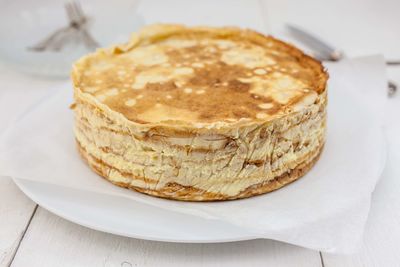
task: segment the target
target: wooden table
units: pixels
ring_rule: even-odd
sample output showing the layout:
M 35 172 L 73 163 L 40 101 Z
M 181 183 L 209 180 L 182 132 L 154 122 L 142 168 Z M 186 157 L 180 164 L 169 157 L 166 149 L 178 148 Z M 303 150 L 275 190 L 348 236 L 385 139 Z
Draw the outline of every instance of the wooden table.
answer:
M 148 241 L 121 237 L 96 231 L 71 223 L 45 210 L 27 198 L 16 186 L 10 178 L 0 177 L 0 266 L 119 266 L 123 267 L 140 266 L 330 266 L 400 266 L 400 93 L 388 103 L 386 132 L 388 143 L 388 162 L 382 178 L 373 195 L 371 210 L 366 228 L 362 249 L 355 255 L 332 255 L 269 240 L 258 240 L 219 244 L 179 244 Z M 344 48 L 349 55 L 361 55 L 377 52 L 383 53 L 388 57 L 400 59 L 400 17 L 397 13 L 400 7 L 396 1 L 345 1 L 279 1 L 275 0 L 255 1 L 234 0 L 230 1 L 199 1 L 197 5 L 188 1 L 152 1 L 142 1 L 138 11 L 144 14 L 148 23 L 159 21 L 171 21 L 195 24 L 238 24 L 284 36 L 282 23 L 286 21 L 295 22 L 308 28 L 326 39 Z M 35 102 L 52 87 L 58 85 L 60 81 L 46 81 L 16 73 L 2 65 L 0 69 L 0 122 L 4 128 L 11 123 L 24 108 Z M 388 68 L 389 76 L 400 85 L 400 66 Z

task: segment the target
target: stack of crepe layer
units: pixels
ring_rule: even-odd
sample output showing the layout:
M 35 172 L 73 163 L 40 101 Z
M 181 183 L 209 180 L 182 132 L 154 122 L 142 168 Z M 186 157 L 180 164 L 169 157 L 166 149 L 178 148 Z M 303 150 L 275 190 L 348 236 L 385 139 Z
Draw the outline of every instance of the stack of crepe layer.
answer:
M 200 201 L 236 199 L 260 194 L 280 188 L 304 175 L 316 162 L 324 144 L 326 113 L 326 88 L 327 75 L 320 63 L 293 47 L 268 36 L 264 36 L 252 31 L 233 28 L 188 28 L 177 25 L 155 25 L 144 29 L 124 45 L 98 51 L 80 60 L 75 64 L 73 73 L 75 104 L 75 135 L 80 153 L 94 171 L 115 184 L 155 196 L 181 200 Z

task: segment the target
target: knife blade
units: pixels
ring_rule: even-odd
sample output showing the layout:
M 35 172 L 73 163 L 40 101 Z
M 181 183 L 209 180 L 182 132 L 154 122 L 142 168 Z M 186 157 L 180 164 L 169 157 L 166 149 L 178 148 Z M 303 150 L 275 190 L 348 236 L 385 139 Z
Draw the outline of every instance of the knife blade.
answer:
M 326 42 L 304 30 L 297 26 L 290 24 L 286 24 L 286 26 L 293 36 L 301 42 L 313 50 L 317 53 L 316 57 L 322 61 L 339 61 L 345 57 L 344 53 L 338 49 L 334 48 Z M 388 97 L 393 97 L 397 90 L 397 84 L 389 80 L 388 85 L 387 91 Z M 393 61 L 393 63 L 398 63 L 397 61 Z
M 337 61 L 343 58 L 345 54 L 338 49 L 336 49 L 318 37 L 313 35 L 299 27 L 292 24 L 286 24 L 286 27 L 295 38 L 306 45 L 314 51 L 318 53 L 317 57 L 322 60 Z

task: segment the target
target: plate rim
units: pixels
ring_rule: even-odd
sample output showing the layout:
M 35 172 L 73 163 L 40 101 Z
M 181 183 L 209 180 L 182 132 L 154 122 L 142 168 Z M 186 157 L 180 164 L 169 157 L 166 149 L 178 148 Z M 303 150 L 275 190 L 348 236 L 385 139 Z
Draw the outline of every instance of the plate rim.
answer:
M 112 228 L 101 227 L 97 225 L 80 219 L 76 216 L 62 212 L 62 210 L 53 207 L 51 203 L 44 201 L 31 190 L 26 180 L 20 178 L 10 177 L 17 186 L 24 194 L 41 207 L 54 214 L 68 221 L 90 229 L 114 235 L 144 240 L 161 242 L 182 243 L 195 243 L 199 244 L 208 243 L 224 243 L 262 239 L 266 239 L 256 235 L 244 234 L 233 237 L 214 239 L 185 239 L 161 238 L 156 236 L 142 235 L 135 233 L 120 232 Z M 372 192 L 375 190 L 376 186 L 379 182 L 387 162 L 387 142 L 384 130 L 381 126 L 380 128 L 381 138 L 381 160 L 378 172 L 379 177 Z M 130 198 L 125 200 L 133 201 Z M 267 238 L 272 240 L 272 238 Z
M 100 226 L 91 220 L 80 219 L 78 215 L 53 206 L 52 203 L 44 200 L 32 190 L 26 180 L 22 178 L 10 177 L 21 191 L 37 204 L 52 213 L 66 220 L 91 229 L 120 236 L 145 240 L 164 242 L 183 243 L 220 243 L 241 241 L 259 239 L 265 239 L 267 238 L 252 234 L 243 232 L 243 234 L 231 235 L 230 237 L 222 238 L 197 239 L 189 238 L 185 239 L 175 238 L 161 238 L 156 235 L 142 235 L 136 232 L 135 233 L 124 231 L 120 231 L 116 228 Z M 380 165 L 376 173 L 379 177 L 371 192 L 372 193 L 376 186 L 385 168 L 387 160 L 387 142 L 384 128 L 379 123 L 376 125 L 381 137 L 379 141 L 381 146 L 380 161 Z M 23 117 L 30 111 L 38 106 L 42 100 L 44 101 L 54 94 L 57 94 L 59 90 L 55 90 L 50 93 L 45 95 L 40 101 L 23 112 L 19 118 Z M 267 239 L 273 239 L 272 237 Z
M 51 203 L 45 202 L 41 200 L 40 196 L 34 193 L 25 182 L 25 180 L 20 178 L 10 177 L 17 186 L 24 194 L 41 207 L 54 214 L 68 221 L 87 228 L 94 230 L 119 236 L 151 241 L 165 242 L 178 243 L 195 243 L 199 244 L 206 243 L 225 243 L 232 242 L 253 240 L 258 239 L 265 239 L 255 235 L 247 235 L 245 234 L 234 237 L 215 239 L 183 239 L 161 238 L 156 236 L 144 235 L 122 232 L 116 231 L 114 227 L 113 229 L 103 227 L 81 220 L 75 216 L 62 212 L 62 210 L 52 207 Z

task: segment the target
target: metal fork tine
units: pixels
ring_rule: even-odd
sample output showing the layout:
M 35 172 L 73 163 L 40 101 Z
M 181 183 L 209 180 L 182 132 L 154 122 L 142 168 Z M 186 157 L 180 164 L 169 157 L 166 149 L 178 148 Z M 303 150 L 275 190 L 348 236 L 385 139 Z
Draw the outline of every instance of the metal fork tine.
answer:
M 76 9 L 76 4 L 75 2 L 71 2 L 71 7 L 73 14 L 75 22 L 79 22 L 80 21 L 80 17 L 77 10 Z
M 85 15 L 81 6 L 80 2 L 74 2 L 76 10 L 78 15 L 82 20 L 85 19 L 86 16 Z
M 75 22 L 76 22 L 80 24 L 79 21 L 80 23 L 81 19 L 78 12 L 76 8 L 76 6 L 75 2 L 71 2 L 71 6 L 73 13 Z
M 29 50 L 38 51 L 44 51 L 47 49 L 58 51 L 59 49 L 57 45 L 55 45 L 55 44 L 60 37 L 68 31 L 69 27 L 64 27 L 58 30 L 57 30 L 40 42 L 32 47 L 28 47 Z M 71 22 L 71 18 L 70 7 L 68 3 L 65 4 L 65 9 L 68 17 Z
M 40 51 L 51 50 L 58 51 L 61 49 L 63 41 L 65 40 L 67 34 L 72 35 L 71 31 L 75 31 L 75 37 L 80 35 L 83 41 L 87 47 L 92 48 L 96 48 L 100 46 L 95 39 L 91 35 L 87 29 L 85 25 L 88 19 L 85 14 L 79 1 L 71 1 L 64 4 L 64 5 L 68 20 L 69 20 L 69 25 L 60 29 L 56 31 L 48 37 L 39 43 L 32 47 L 28 47 L 29 50 Z
M 95 48 L 99 47 L 99 45 L 97 42 L 91 35 L 87 30 L 88 29 L 83 29 L 82 32 L 83 37 L 86 44 L 90 47 Z M 80 20 L 83 24 L 87 19 L 87 18 L 85 14 L 79 1 L 74 1 L 73 4 L 78 17 L 79 17 L 79 22 Z
M 67 14 L 68 17 L 70 22 L 72 22 L 74 20 L 72 12 L 70 3 L 66 3 L 65 6 L 65 7 Z
M 86 18 L 86 17 L 79 2 L 73 2 L 74 4 L 75 10 L 77 17 L 82 23 L 85 22 Z

